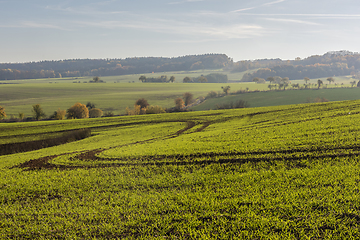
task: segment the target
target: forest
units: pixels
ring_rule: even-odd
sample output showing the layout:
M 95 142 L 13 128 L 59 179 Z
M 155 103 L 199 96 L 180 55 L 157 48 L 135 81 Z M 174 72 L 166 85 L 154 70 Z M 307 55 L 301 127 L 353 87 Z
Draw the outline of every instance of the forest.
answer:
M 30 79 L 43 78 L 79 77 L 86 76 L 109 76 L 133 74 L 172 71 L 184 71 L 204 69 L 219 69 L 232 64 L 232 60 L 225 54 L 207 54 L 203 55 L 192 55 L 174 58 L 156 57 L 138 57 L 122 59 L 79 59 L 56 61 L 48 61 L 24 63 L 4 63 L 0 64 L 0 80 Z

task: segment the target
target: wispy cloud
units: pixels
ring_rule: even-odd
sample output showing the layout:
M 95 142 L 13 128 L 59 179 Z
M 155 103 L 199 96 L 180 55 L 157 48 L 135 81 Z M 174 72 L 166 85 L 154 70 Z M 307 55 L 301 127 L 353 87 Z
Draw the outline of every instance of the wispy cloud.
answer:
M 67 28 L 56 25 L 51 24 L 39 23 L 31 21 L 24 21 L 17 24 L 5 25 L 0 25 L 0 28 L 32 28 L 49 29 L 54 29 L 66 31 L 72 31 L 72 30 Z
M 171 2 L 167 4 L 182 4 L 192 2 L 200 2 L 205 0 L 185 0 L 183 1 Z
M 263 7 L 272 5 L 280 3 L 285 1 L 287 0 L 279 0 L 275 1 L 262 4 L 261 5 L 252 7 L 239 9 L 237 10 L 231 11 L 231 13 L 241 12 L 250 10 Z
M 266 3 L 260 6 L 267 6 L 279 3 L 286 1 L 287 0 L 277 0 L 277 1 Z
M 200 37 L 204 39 L 208 38 L 208 40 L 219 39 L 232 39 L 249 38 L 257 36 L 262 36 L 266 34 L 266 30 L 262 27 L 258 25 L 237 24 L 229 25 L 210 26 L 205 24 L 196 24 L 183 22 L 164 20 L 149 20 L 149 19 L 143 22 L 129 21 L 111 21 L 89 22 L 77 22 L 78 25 L 96 27 L 108 29 L 116 29 L 120 28 L 135 29 L 140 29 L 146 31 L 180 35 L 185 37 L 187 36 Z
M 309 25 L 318 25 L 318 26 L 322 25 L 322 24 L 314 22 L 300 20 L 294 19 L 289 19 L 273 18 L 265 18 L 265 20 L 272 21 L 282 22 L 289 23 L 293 23 Z
M 125 11 L 101 11 L 90 8 L 84 9 L 86 8 L 81 9 L 77 9 L 70 7 L 52 6 L 46 6 L 45 8 L 49 10 L 60 11 L 74 14 L 89 15 L 108 15 L 121 14 L 128 13 Z

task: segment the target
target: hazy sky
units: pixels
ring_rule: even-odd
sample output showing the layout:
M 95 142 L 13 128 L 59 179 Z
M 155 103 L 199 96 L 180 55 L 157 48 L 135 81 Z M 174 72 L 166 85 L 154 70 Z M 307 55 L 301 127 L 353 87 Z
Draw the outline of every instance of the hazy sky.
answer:
M 50 0 L 0 0 L 0 62 L 19 62 L 82 58 L 122 58 L 139 56 L 173 57 L 186 55 L 210 53 L 225 53 L 236 61 L 247 59 L 272 58 L 293 59 L 297 57 L 303 58 L 311 55 L 320 54 L 333 50 L 347 50 L 360 52 L 360 0 L 210 0 L 64 0 L 60 1 Z

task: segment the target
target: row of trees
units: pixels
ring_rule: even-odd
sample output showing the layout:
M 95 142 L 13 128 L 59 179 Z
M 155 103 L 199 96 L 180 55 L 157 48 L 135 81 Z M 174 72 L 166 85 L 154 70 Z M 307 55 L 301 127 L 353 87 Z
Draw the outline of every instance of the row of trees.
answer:
M 74 104 L 73 106 L 66 110 L 57 109 L 49 118 L 50 119 L 58 120 L 62 120 L 66 118 L 69 119 L 74 119 L 91 118 L 95 118 L 103 116 L 103 112 L 101 109 L 95 108 L 95 105 L 90 102 L 86 105 L 79 103 Z M 32 106 L 33 119 L 36 120 L 40 120 L 46 118 L 46 115 L 39 103 Z M 1 120 L 7 117 L 6 113 L 4 108 L 0 106 L 0 120 Z M 23 113 L 19 113 L 19 119 L 22 120 L 24 119 L 24 115 Z
M 225 54 L 207 54 L 203 55 L 192 55 L 174 58 L 152 57 L 117 59 L 79 59 L 55 61 L 47 61 L 24 63 L 6 63 L 0 64 L 0 80 L 26 79 L 39 78 L 70 77 L 93 76 L 110 76 L 130 74 L 136 74 L 156 72 L 183 71 L 206 69 L 219 69 L 232 64 L 232 60 Z

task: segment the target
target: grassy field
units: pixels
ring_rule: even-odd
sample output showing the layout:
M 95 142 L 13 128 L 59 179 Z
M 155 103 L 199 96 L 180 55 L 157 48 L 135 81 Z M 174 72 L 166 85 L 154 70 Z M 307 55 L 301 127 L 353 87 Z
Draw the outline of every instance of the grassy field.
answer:
M 247 101 L 250 105 L 250 107 L 256 107 L 271 106 L 284 105 L 304 103 L 310 102 L 314 102 L 316 98 L 324 98 L 331 101 L 356 100 L 360 98 L 360 88 L 328 88 L 326 89 L 322 89 L 296 90 L 276 91 L 256 92 L 252 92 L 234 95 L 230 95 L 225 97 L 215 98 L 209 99 L 199 105 L 191 108 L 191 109 L 196 111 L 200 110 L 217 109 L 217 105 L 220 105 L 241 100 Z
M 214 111 L 116 117 L 111 118 L 13 123 L 0 123 L 0 148 L 23 141 L 29 144 L 33 141 L 58 136 L 77 129 L 91 129 L 91 136 L 81 140 L 36 150 L 0 156 L 0 239 L 49 239 L 53 238 L 74 239 L 118 238 L 157 239 L 169 238 L 194 239 L 359 239 L 360 235 L 359 223 L 360 219 L 360 166 L 359 162 L 360 140 L 360 101 L 339 102 Z
M 176 83 L 142 83 L 138 80 L 141 74 L 120 76 L 100 77 L 107 83 L 88 83 L 92 78 L 33 79 L 27 80 L 23 80 L 1 81 L 0 83 L 14 83 L 12 84 L 0 84 L 0 106 L 4 107 L 8 117 L 18 117 L 19 113 L 24 113 L 26 118 L 32 116 L 32 105 L 36 104 L 40 104 L 47 115 L 49 116 L 58 109 L 66 110 L 77 102 L 85 104 L 89 102 L 95 103 L 97 107 L 105 111 L 111 111 L 116 115 L 125 113 L 126 106 L 132 108 L 136 100 L 140 98 L 146 98 L 151 105 L 157 105 L 167 108 L 173 107 L 175 99 L 182 96 L 184 92 L 189 92 L 193 94 L 195 98 L 202 96 L 205 97 L 210 91 L 221 92 L 221 87 L 229 85 L 232 92 L 249 89 L 247 90 L 252 91 L 256 90 L 263 91 L 268 91 L 268 84 L 243 83 L 235 82 L 240 80 L 245 72 L 239 73 L 232 73 L 221 70 L 200 70 L 202 71 L 182 72 L 172 72 L 145 74 L 148 77 L 158 77 L 162 75 L 172 76 L 176 77 Z M 325 95 L 326 98 L 332 101 L 337 100 L 347 100 L 358 99 L 344 89 L 333 93 L 337 95 L 326 94 L 321 92 L 309 92 L 303 91 L 299 92 L 269 93 L 247 94 L 241 97 L 250 103 L 251 107 L 305 103 L 307 98 L 316 95 Z M 186 76 L 195 77 L 215 72 L 220 72 L 228 75 L 230 82 L 226 84 L 218 83 L 182 83 L 182 79 Z M 229 100 L 228 98 L 212 100 L 193 109 L 199 110 L 212 108 L 216 105 L 215 101 L 223 102 Z M 335 78 L 335 82 L 339 84 L 344 83 L 347 88 L 351 79 L 349 76 Z M 304 80 L 296 80 L 290 82 L 303 84 Z M 311 83 L 315 83 L 318 79 L 312 79 Z M 335 87 L 334 83 L 327 87 Z M 326 83 L 326 79 L 322 80 Z

